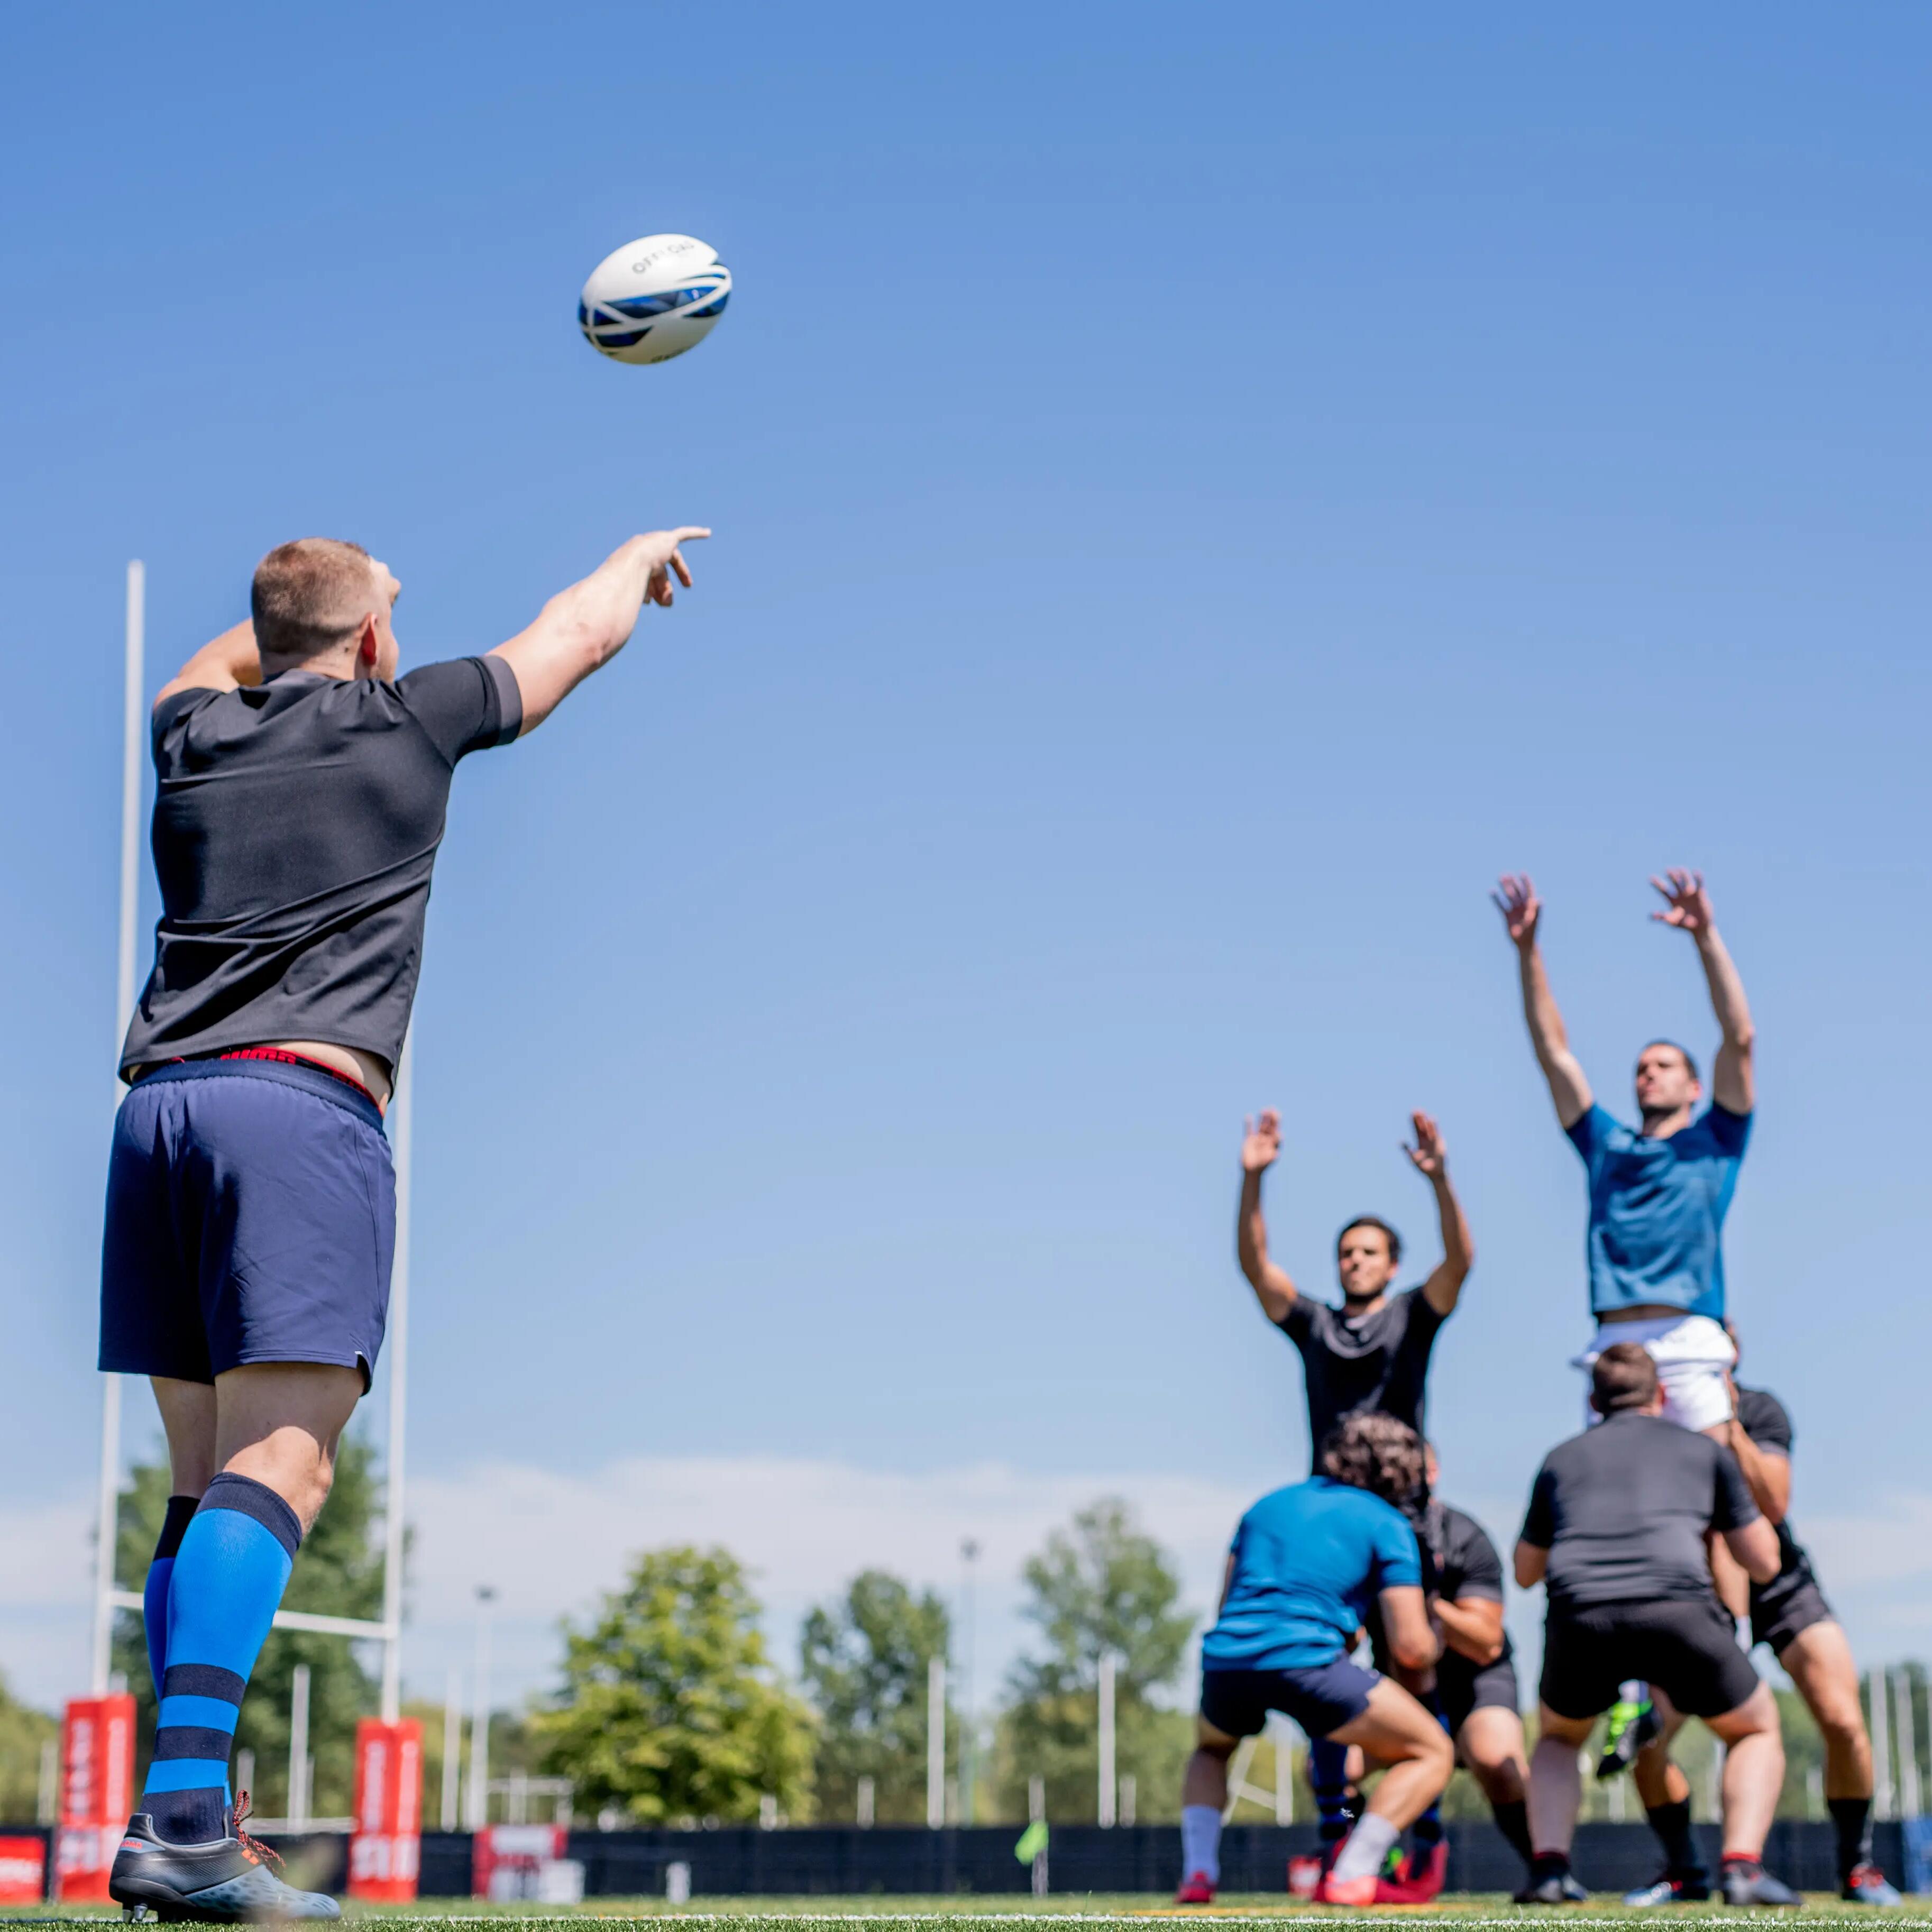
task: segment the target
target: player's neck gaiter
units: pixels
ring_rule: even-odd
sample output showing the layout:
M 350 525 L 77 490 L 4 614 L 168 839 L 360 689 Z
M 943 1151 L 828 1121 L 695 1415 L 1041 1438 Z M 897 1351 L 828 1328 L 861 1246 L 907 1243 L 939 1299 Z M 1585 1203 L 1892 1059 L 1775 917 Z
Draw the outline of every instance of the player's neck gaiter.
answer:
M 302 1532 L 290 1504 L 266 1486 L 246 1477 L 224 1472 L 214 1478 L 183 1536 L 168 1586 L 167 1639 L 155 1748 L 140 1808 L 151 1816 L 158 1835 L 173 1843 L 202 1843 L 222 1837 L 226 1828 L 229 1762 L 236 1724 L 248 1678 L 286 1587 Z
M 172 1570 L 184 1534 L 198 1505 L 199 1498 L 176 1495 L 167 1498 L 164 1522 L 143 1584 L 144 1630 L 152 1679 L 158 1700 L 160 1694 L 164 1669 L 167 1622 L 167 1607 Z

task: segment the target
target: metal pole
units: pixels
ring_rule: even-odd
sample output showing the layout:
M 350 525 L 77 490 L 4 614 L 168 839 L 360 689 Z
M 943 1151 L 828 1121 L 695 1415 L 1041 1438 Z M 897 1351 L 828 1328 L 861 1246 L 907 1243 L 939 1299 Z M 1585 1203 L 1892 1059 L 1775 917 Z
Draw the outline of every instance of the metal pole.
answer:
M 122 788 L 117 967 L 115 1108 L 117 1112 L 123 1090 L 118 1076 L 118 1057 L 135 1000 L 136 922 L 138 906 L 145 640 L 145 570 L 140 561 L 130 561 L 127 568 L 124 611 Z M 122 1399 L 121 1378 L 110 1372 L 104 1378 L 91 1683 L 93 1695 L 106 1694 L 110 1672 L 116 1556 Z
M 440 1817 L 442 1830 L 448 1833 L 458 1828 L 462 1730 L 460 1672 L 453 1668 L 448 1672 L 445 1709 Z
M 488 1606 L 496 1594 L 492 1587 L 478 1585 L 476 1592 L 477 1606 L 474 1691 L 472 1719 L 467 1826 L 472 1832 L 482 1830 L 488 1822 L 488 1730 L 489 1727 L 488 1678 L 489 1662 Z
M 1276 1826 L 1288 1826 L 1294 1823 L 1293 1734 L 1289 1720 L 1280 1713 L 1269 1713 L 1267 1727 L 1272 1740 L 1274 1754 L 1274 1816 Z
M 1030 1865 L 1030 1887 L 1033 1895 L 1042 1898 L 1048 1894 L 1049 1880 L 1048 1851 L 1045 1848 L 1035 1854 Z M 1029 1822 L 1044 1824 L 1046 1821 L 1046 1787 L 1043 1777 L 1033 1776 L 1028 1780 Z
M 290 1830 L 297 1832 L 306 1829 L 308 1813 L 308 1778 L 310 1671 L 306 1663 L 296 1665 L 292 1673 L 286 1811 Z
M 383 1722 L 395 1723 L 400 1717 L 400 1633 L 404 1597 L 405 1465 L 409 1339 L 412 1061 L 411 1041 L 406 1034 L 399 1059 L 388 1120 L 395 1179 L 396 1222 L 387 1338 L 389 1382 L 386 1489 L 384 1623 L 386 1632 L 380 1707 Z
M 1097 1770 L 1098 1780 L 1096 1821 L 1100 1828 L 1112 1828 L 1117 1817 L 1117 1791 L 1115 1712 L 1117 1660 L 1113 1651 L 1104 1651 L 1099 1659 L 1097 1691 Z
M 1911 1680 L 1908 1666 L 1900 1666 L 1892 1674 L 1899 1767 L 1900 1816 L 1912 1820 L 1922 1815 L 1922 1798 Z
M 944 1784 L 946 1666 L 944 1657 L 936 1655 L 928 1661 L 926 1822 L 930 1828 L 940 1828 L 944 1824 Z
M 1873 1815 L 1876 1820 L 1889 1820 L 1894 1816 L 1888 1706 L 1885 1672 L 1875 1670 L 1868 1674 L 1870 1732 L 1874 1774 Z
M 975 1786 L 977 1776 L 976 1732 L 974 1700 L 974 1673 L 975 1644 L 976 1572 L 981 1545 L 970 1537 L 961 1543 L 963 1576 L 961 1655 L 960 1822 L 970 1827 L 975 1822 Z

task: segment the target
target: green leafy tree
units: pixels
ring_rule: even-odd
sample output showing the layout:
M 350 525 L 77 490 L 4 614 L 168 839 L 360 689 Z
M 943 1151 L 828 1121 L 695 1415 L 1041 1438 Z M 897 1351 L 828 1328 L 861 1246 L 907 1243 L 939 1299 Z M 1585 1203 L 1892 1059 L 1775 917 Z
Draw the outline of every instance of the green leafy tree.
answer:
M 905 1582 L 885 1572 L 870 1569 L 855 1577 L 842 1597 L 807 1614 L 801 1636 L 802 1680 L 820 1720 L 814 1770 L 817 1809 L 821 1818 L 843 1821 L 856 1816 L 858 1780 L 869 1776 L 874 1783 L 874 1817 L 881 1823 L 922 1823 L 926 1818 L 926 1759 L 928 1668 L 933 1659 L 947 1655 L 950 1622 L 943 1600 L 930 1592 L 916 1597 Z M 948 1721 L 947 1744 L 956 1759 L 958 1726 Z
M 32 1825 L 37 1818 L 42 1754 L 45 1744 L 58 1736 L 58 1722 L 54 1717 L 18 1701 L 0 1678 L 0 1824 Z
M 1001 1808 L 1010 1816 L 1024 1816 L 1028 1779 L 1045 1778 L 1049 1818 L 1070 1822 L 1092 1820 L 1097 1814 L 1097 1715 L 1099 1660 L 1109 1650 L 1116 1655 L 1116 1768 L 1136 1781 L 1136 1814 L 1142 1820 L 1178 1814 L 1180 1776 L 1192 1742 L 1192 1718 L 1156 1700 L 1177 1681 L 1195 1618 L 1179 1602 L 1180 1583 L 1171 1558 L 1139 1528 L 1130 1506 L 1120 1498 L 1102 1498 L 1077 1514 L 1069 1528 L 1054 1532 L 1022 1572 L 1030 1598 L 1023 1613 L 1040 1628 L 1043 1648 L 1018 1662 L 1008 1679 L 1011 1701 L 1000 1720 L 995 1749 Z
M 555 1706 L 532 1719 L 544 1745 L 544 1769 L 575 1780 L 577 1808 L 590 1816 L 613 1808 L 638 1822 L 755 1820 L 766 1794 L 790 1817 L 802 1818 L 810 1799 L 814 1725 L 809 1709 L 776 1678 L 760 1628 L 760 1609 L 736 1560 L 724 1550 L 677 1546 L 640 1555 L 622 1589 L 606 1594 L 599 1610 L 582 1628 L 566 1622 L 563 1684 Z
M 357 1718 L 376 1710 L 376 1685 L 356 1646 L 340 1637 L 284 1630 L 271 1631 L 253 1674 L 236 1730 L 236 1748 L 255 1753 L 255 1809 L 263 1815 L 286 1816 L 293 1670 L 304 1662 L 310 1668 L 310 1751 L 315 1761 L 310 1815 L 345 1815 L 352 1802 L 354 1732 Z M 288 1608 L 361 1619 L 380 1617 L 384 1586 L 374 1454 L 367 1442 L 352 1436 L 342 1442 L 329 1498 L 297 1555 L 284 1602 Z M 120 1504 L 116 1573 L 124 1588 L 141 1588 L 163 1521 L 171 1482 L 166 1463 L 136 1464 Z M 152 1743 L 156 1701 L 141 1616 L 129 1611 L 116 1616 L 114 1662 L 137 1699 L 139 1776 Z

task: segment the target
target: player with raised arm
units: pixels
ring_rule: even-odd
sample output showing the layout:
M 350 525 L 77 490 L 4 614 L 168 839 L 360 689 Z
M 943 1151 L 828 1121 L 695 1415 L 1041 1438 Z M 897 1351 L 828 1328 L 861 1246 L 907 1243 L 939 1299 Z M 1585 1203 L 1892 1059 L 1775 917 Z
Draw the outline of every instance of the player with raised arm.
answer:
M 1397 1683 L 1357 1666 L 1348 1654 L 1372 1604 L 1379 1610 L 1394 1656 L 1408 1670 L 1426 1672 L 1438 1652 L 1424 1595 L 1420 1552 L 1403 1508 L 1413 1506 L 1424 1482 L 1423 1447 L 1413 1431 L 1384 1414 L 1360 1412 L 1343 1420 L 1323 1447 L 1318 1474 L 1264 1497 L 1241 1520 L 1228 1560 L 1219 1616 L 1202 1645 L 1203 1676 L 1196 1750 L 1185 1772 L 1182 1816 L 1184 1880 L 1176 1902 L 1206 1905 L 1214 1900 L 1228 1759 L 1240 1739 L 1260 1732 L 1270 1711 L 1288 1714 L 1312 1738 L 1361 1747 L 1388 1767 L 1360 1818 L 1323 1878 L 1316 1898 L 1324 1904 L 1364 1907 L 1382 1901 L 1379 1874 L 1401 1832 L 1441 1795 L 1454 1770 L 1454 1752 L 1438 1719 Z
M 1415 1139 L 1402 1149 L 1413 1166 L 1429 1181 L 1436 1202 L 1444 1256 L 1420 1286 L 1391 1294 L 1402 1250 L 1394 1228 L 1376 1216 L 1360 1216 L 1343 1226 L 1336 1241 L 1336 1266 L 1343 1300 L 1340 1308 L 1306 1297 L 1270 1255 L 1262 1200 L 1262 1178 L 1279 1156 L 1281 1136 L 1279 1112 L 1269 1108 L 1245 1126 L 1237 1235 L 1238 1262 L 1264 1313 L 1296 1346 L 1303 1359 L 1312 1457 L 1340 1422 L 1357 1412 L 1381 1412 L 1391 1416 L 1419 1434 L 1424 1432 L 1426 1377 L 1431 1353 L 1442 1324 L 1454 1313 L 1474 1257 L 1468 1226 L 1449 1178 L 1446 1146 L 1436 1122 L 1419 1112 L 1412 1115 Z
M 334 1900 L 291 1888 L 268 1869 L 228 1790 L 230 1753 L 241 1702 L 302 1543 L 328 1495 L 339 1436 L 370 1382 L 384 1334 L 394 1228 L 394 1179 L 382 1123 L 416 992 L 431 876 L 457 763 L 526 734 L 625 645 L 646 601 L 667 606 L 688 575 L 679 546 L 709 532 L 692 527 L 634 538 L 494 652 L 398 673 L 394 576 L 355 544 L 309 538 L 272 550 L 254 573 L 251 617 L 198 651 L 158 696 L 151 725 L 158 787 L 152 838 L 162 901 L 154 966 L 124 1041 L 120 1070 L 128 1083 L 111 1143 L 103 1253 L 100 1368 L 151 1378 L 170 1449 L 173 1494 L 144 1594 L 159 1722 L 145 1790 L 112 1868 L 110 1893 L 133 1916 L 207 1922 L 337 1918 Z
M 1836 1833 L 1840 1898 L 1849 1903 L 1880 1908 L 1900 1907 L 1904 1900 L 1873 1858 L 1870 1820 L 1874 1786 L 1872 1748 L 1861 1703 L 1858 1671 L 1846 1636 L 1820 1586 L 1808 1553 L 1796 1540 L 1788 1522 L 1794 1433 L 1789 1413 L 1775 1394 L 1733 1382 L 1736 1411 L 1729 1442 L 1760 1510 L 1778 1534 L 1780 1566 L 1774 1579 L 1750 1584 L 1749 1606 L 1751 1642 L 1768 1646 L 1809 1707 L 1825 1744 L 1824 1796 Z M 1665 1855 L 1666 1870 L 1654 1883 L 1627 1895 L 1628 1905 L 1654 1906 L 1696 1900 L 1708 1897 L 1708 1876 L 1692 1837 L 1689 1783 L 1667 1754 L 1682 1716 L 1666 1712 L 1664 1734 L 1638 1755 L 1634 1780 Z
M 1529 1816 L 1534 1855 L 1530 1882 L 1517 1902 L 1558 1904 L 1574 1899 L 1568 1858 L 1581 1798 L 1578 1754 L 1624 1680 L 1638 1678 L 1660 1688 L 1676 1712 L 1699 1717 L 1724 1744 L 1723 1892 L 1730 1906 L 1799 1905 L 1799 1897 L 1764 1870 L 1761 1855 L 1784 1780 L 1784 1758 L 1776 1704 L 1742 1652 L 1712 1589 L 1705 1540 L 1719 1535 L 1753 1580 L 1768 1583 L 1779 1570 L 1778 1539 L 1756 1504 L 1735 1456 L 1708 1436 L 1663 1421 L 1664 1396 L 1655 1361 L 1640 1343 L 1618 1341 L 1604 1349 L 1592 1366 L 1592 1402 L 1601 1423 L 1552 1449 L 1538 1472 L 1514 1558 L 1519 1586 L 1546 1586 L 1546 1610 L 1538 1742 L 1531 1760 Z

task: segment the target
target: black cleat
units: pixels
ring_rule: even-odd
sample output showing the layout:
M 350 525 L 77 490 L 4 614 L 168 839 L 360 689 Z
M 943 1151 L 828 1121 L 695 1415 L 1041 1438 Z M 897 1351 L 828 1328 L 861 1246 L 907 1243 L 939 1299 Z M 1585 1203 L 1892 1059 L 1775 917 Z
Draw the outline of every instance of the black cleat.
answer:
M 1720 1882 L 1725 1904 L 1733 1909 L 1755 1906 L 1800 1908 L 1803 1902 L 1799 1894 L 1765 1870 L 1761 1864 L 1753 1862 L 1727 1862 L 1722 1870 Z
M 1646 1694 L 1641 1701 L 1619 1700 L 1609 1712 L 1605 1743 L 1594 1772 L 1600 1782 L 1613 1779 L 1630 1768 L 1642 1748 L 1661 1734 L 1662 1726 L 1652 1703 Z
M 124 1906 L 124 1920 L 134 1922 L 230 1923 L 338 1920 L 340 1908 L 331 1897 L 294 1889 L 269 1870 L 266 1862 L 276 1856 L 236 1829 L 222 1838 L 201 1844 L 172 1844 L 159 1838 L 147 1814 L 132 1816 L 112 1864 L 109 1886 L 110 1897 Z
M 1523 1888 L 1514 1894 L 1514 1903 L 1526 1905 L 1562 1906 L 1587 1902 L 1590 1894 L 1568 1870 L 1532 1876 Z

